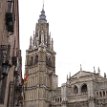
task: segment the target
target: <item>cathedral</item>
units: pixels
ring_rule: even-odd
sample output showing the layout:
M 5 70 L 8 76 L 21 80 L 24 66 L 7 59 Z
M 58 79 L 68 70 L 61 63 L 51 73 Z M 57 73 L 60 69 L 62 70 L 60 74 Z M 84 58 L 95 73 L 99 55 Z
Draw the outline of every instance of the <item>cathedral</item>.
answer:
M 44 6 L 43 6 L 42 10 L 37 23 L 36 22 L 36 27 L 35 32 L 31 38 L 30 36 L 30 42 L 29 49 L 26 50 L 26 56 L 25 73 L 28 77 L 27 81 L 25 82 L 24 89 L 24 107 L 107 107 L 107 81 L 106 74 L 104 74 L 104 77 L 100 75 L 100 70 L 99 68 L 97 72 L 84 71 L 81 67 L 80 69 L 75 75 L 67 77 L 66 83 L 63 83 L 61 87 L 58 87 L 58 76 L 56 75 L 55 68 L 56 70 L 55 64 L 56 52 L 54 51 L 54 47 L 53 40 L 49 32 L 49 24 L 47 21 L 45 13 Z

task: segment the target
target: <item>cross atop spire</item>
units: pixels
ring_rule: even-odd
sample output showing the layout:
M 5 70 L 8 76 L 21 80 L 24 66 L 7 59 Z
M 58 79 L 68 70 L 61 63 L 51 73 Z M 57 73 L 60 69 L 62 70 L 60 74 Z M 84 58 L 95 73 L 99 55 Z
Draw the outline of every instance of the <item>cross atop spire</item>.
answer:
M 42 10 L 44 10 L 44 0 L 43 1 L 43 6 Z

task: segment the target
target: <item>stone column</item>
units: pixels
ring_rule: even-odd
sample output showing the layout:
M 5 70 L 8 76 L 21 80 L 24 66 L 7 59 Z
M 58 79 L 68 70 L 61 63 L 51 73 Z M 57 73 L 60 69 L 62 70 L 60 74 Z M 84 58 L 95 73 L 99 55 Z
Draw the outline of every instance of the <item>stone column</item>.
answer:
M 66 84 L 62 84 L 61 88 L 61 92 L 62 102 L 62 107 L 67 107 L 67 92 L 66 94 L 67 90 Z
M 8 107 L 13 107 L 14 103 L 14 86 L 13 82 L 10 82 L 9 87 L 9 96 Z
M 88 87 L 88 95 L 89 103 L 89 107 L 95 107 L 95 105 L 94 98 L 95 100 L 94 91 L 94 84 L 91 80 L 91 82 L 89 82 Z

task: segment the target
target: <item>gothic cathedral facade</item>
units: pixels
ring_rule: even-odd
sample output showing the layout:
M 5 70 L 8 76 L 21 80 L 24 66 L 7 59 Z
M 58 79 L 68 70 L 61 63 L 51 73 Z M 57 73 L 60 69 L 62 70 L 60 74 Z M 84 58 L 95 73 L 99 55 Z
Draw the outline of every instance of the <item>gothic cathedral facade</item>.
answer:
M 53 40 L 49 34 L 49 24 L 47 22 L 44 9 L 42 9 L 40 17 L 37 24 L 36 25 L 36 31 L 33 37 L 33 41 L 31 37 L 30 40 L 30 44 L 29 48 L 26 53 L 26 72 L 28 73 L 29 77 L 28 77 L 29 79 L 26 87 L 25 88 L 25 107 L 31 107 L 29 106 L 36 107 L 48 107 L 50 103 L 49 104 L 51 95 L 49 95 L 51 91 L 52 90 L 56 89 L 58 87 L 57 84 L 57 75 L 55 73 L 55 54 L 53 47 Z
M 24 107 L 107 107 L 107 82 L 106 73 L 103 78 L 100 74 L 100 70 L 99 68 L 97 73 L 95 72 L 83 71 L 82 69 L 74 75 L 68 77 L 66 83 L 62 84 L 62 86 L 58 88 L 58 77 L 55 72 L 55 56 L 56 54 L 54 50 L 53 41 L 50 34 L 49 33 L 49 24 L 46 19 L 44 8 L 43 8 L 39 17 L 38 22 L 36 25 L 36 29 L 34 35 L 33 33 L 33 37 L 30 38 L 30 43 L 29 48 L 26 52 L 26 62 L 25 69 L 26 73 L 24 74 L 28 75 L 28 79 L 25 84 L 24 93 Z

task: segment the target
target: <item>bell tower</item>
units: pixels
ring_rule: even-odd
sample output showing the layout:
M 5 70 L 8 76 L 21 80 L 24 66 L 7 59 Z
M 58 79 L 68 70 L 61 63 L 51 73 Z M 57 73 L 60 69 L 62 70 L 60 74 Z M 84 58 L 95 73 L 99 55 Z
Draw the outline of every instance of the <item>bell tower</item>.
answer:
M 43 7 L 37 23 L 36 22 L 36 27 L 35 31 L 32 38 L 31 36 L 30 39 L 30 43 L 29 48 L 26 52 L 26 60 L 25 75 L 28 75 L 28 80 L 26 81 L 25 88 L 25 98 L 24 107 L 49 107 L 50 103 L 50 96 L 51 96 L 50 92 L 58 87 L 57 79 L 57 75 L 55 73 L 55 56 L 56 54 L 53 47 L 53 39 L 52 39 L 50 34 L 49 33 L 49 23 L 47 22 L 45 13 L 44 8 L 44 4 Z

